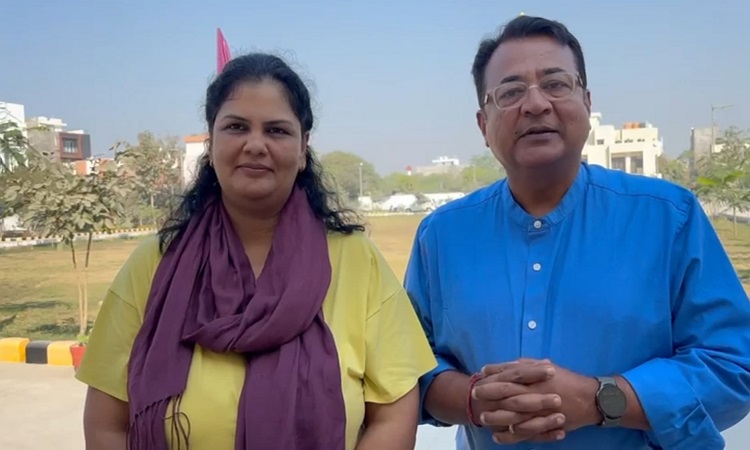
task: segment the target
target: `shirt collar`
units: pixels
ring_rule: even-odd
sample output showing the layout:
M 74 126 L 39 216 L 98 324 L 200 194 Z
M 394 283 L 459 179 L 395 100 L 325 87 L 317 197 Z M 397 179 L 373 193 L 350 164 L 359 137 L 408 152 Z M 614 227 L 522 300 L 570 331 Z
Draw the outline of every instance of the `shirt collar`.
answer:
M 553 226 L 560 222 L 572 211 L 585 195 L 587 189 L 589 178 L 589 169 L 587 163 L 582 163 L 579 167 L 578 173 L 573 183 L 564 196 L 558 206 L 543 217 L 535 217 L 526 212 L 516 201 L 511 192 L 510 187 L 508 182 L 503 183 L 501 197 L 506 210 L 512 220 L 522 227 L 531 229 L 539 219 L 547 226 Z

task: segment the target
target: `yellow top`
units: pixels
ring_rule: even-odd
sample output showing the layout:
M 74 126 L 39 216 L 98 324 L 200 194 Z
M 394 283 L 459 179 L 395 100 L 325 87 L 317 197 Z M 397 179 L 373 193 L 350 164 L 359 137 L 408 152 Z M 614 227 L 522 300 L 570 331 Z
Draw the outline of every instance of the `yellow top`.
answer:
M 415 313 L 402 286 L 382 256 L 368 238 L 361 233 L 346 235 L 332 233 L 328 239 L 332 273 L 332 281 L 323 305 L 325 319 L 337 344 L 347 418 L 346 435 L 346 449 L 354 449 L 363 423 L 366 402 L 385 404 L 396 401 L 416 386 L 419 377 L 436 366 L 436 361 Z M 152 279 L 160 259 L 157 237 L 152 237 L 144 241 L 131 255 L 114 280 L 104 300 L 93 328 L 84 358 L 76 376 L 82 382 L 121 400 L 127 401 L 127 367 L 132 345 L 141 325 Z M 234 447 L 238 403 L 244 380 L 245 362 L 243 356 L 235 354 L 218 354 L 196 346 L 180 408 L 190 423 L 190 448 L 197 450 L 229 449 Z M 168 440 L 171 423 L 166 422 Z

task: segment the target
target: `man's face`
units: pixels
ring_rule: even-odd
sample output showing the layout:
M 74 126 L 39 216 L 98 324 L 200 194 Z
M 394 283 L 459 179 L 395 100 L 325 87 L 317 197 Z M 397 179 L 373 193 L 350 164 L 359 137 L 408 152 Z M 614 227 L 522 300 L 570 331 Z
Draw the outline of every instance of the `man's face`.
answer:
M 477 115 L 477 121 L 487 144 L 509 174 L 523 172 L 530 169 L 554 166 L 563 161 L 580 161 L 580 154 L 590 131 L 590 93 L 581 87 L 574 55 L 569 47 L 561 45 L 551 38 L 542 36 L 509 41 L 500 45 L 491 57 L 485 72 L 486 93 L 491 95 Z

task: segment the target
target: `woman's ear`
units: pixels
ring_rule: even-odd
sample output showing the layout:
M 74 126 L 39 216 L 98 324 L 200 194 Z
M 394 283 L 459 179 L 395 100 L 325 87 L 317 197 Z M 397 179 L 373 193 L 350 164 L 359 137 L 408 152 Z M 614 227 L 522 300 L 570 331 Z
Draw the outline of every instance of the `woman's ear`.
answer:
M 305 170 L 307 163 L 307 154 L 310 150 L 309 147 L 309 143 L 310 133 L 306 132 L 303 136 L 301 144 L 302 144 L 298 162 L 299 172 L 301 172 Z

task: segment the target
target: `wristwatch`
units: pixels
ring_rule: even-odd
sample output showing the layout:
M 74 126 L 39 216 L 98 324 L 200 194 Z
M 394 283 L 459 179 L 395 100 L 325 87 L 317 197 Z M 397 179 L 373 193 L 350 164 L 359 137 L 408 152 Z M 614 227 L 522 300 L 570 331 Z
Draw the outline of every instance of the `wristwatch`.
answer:
M 626 410 L 627 404 L 627 400 L 624 393 L 617 384 L 615 378 L 611 377 L 596 377 L 599 383 L 599 387 L 596 396 L 596 405 L 603 418 L 599 426 L 606 427 L 616 427 L 620 425 L 620 422 Z

